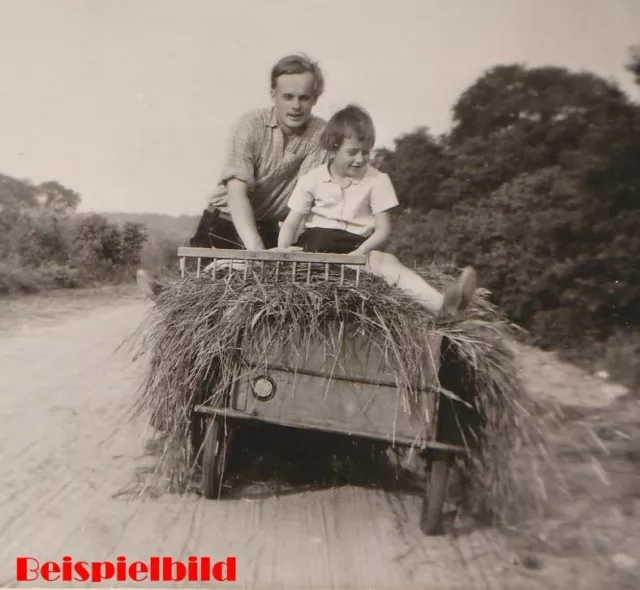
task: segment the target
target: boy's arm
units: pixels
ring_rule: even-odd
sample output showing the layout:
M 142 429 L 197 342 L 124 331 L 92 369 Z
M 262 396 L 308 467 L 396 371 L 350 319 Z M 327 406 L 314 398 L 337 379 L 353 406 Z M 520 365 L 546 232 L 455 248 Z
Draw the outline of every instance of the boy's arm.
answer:
M 387 211 L 374 214 L 375 225 L 375 229 L 373 233 L 362 245 L 350 254 L 357 255 L 365 255 L 374 250 L 378 250 L 384 246 L 390 237 L 391 231 L 391 217 Z
M 305 217 L 305 215 L 296 211 L 291 210 L 283 223 L 278 236 L 278 248 L 288 248 L 294 243 L 298 229 Z
M 387 174 L 380 174 L 376 180 L 371 192 L 370 199 L 371 208 L 374 218 L 374 232 L 353 254 L 367 254 L 373 250 L 377 250 L 386 244 L 391 234 L 391 218 L 388 212 L 397 206 L 399 202 L 390 178 Z
M 306 216 L 311 210 L 314 199 L 313 178 L 308 174 L 299 178 L 288 202 L 288 206 L 290 211 L 280 230 L 278 241 L 278 247 L 282 248 L 291 246 L 295 240 L 298 229 Z

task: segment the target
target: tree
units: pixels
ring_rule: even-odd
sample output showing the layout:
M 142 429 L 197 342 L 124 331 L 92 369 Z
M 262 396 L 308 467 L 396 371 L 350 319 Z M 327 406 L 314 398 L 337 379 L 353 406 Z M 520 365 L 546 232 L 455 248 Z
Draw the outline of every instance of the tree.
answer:
M 141 253 L 148 236 L 145 226 L 141 223 L 131 222 L 126 222 L 121 231 L 121 239 L 122 243 L 121 254 L 123 264 L 130 267 L 134 267 L 140 264 Z
M 438 200 L 437 188 L 442 180 L 451 174 L 450 166 L 441 146 L 425 127 L 421 127 L 394 140 L 394 150 L 382 149 L 377 151 L 373 160 L 373 165 L 382 171 L 390 175 L 402 207 L 428 210 L 442 205 Z
M 449 138 L 453 145 L 459 145 L 469 138 L 488 138 L 515 128 L 528 137 L 531 133 L 541 140 L 549 138 L 566 143 L 571 137 L 593 124 L 601 126 L 616 115 L 627 103 L 627 98 L 617 86 L 589 72 L 571 72 L 564 68 L 548 66 L 528 69 L 520 65 L 501 65 L 490 69 L 464 92 L 453 107 L 453 128 Z
M 82 271 L 88 277 L 101 280 L 122 278 L 130 272 L 131 268 L 139 264 L 142 248 L 147 239 L 147 235 L 143 224 L 130 222 L 125 223 L 123 227 L 110 223 L 104 216 L 97 214 L 91 214 L 81 220 L 76 229 L 72 252 L 74 265 Z
M 411 187 L 429 183 L 431 199 L 423 217 L 403 218 L 396 226 L 410 227 L 411 245 L 400 235 L 390 247 L 402 256 L 411 254 L 422 263 L 434 260 L 475 265 L 495 300 L 515 321 L 531 329 L 543 345 L 571 344 L 593 338 L 604 338 L 618 326 L 640 326 L 640 266 L 640 153 L 640 108 L 614 85 L 588 72 L 573 73 L 557 67 L 527 69 L 516 64 L 489 69 L 461 95 L 454 107 L 454 125 L 450 135 L 438 141 L 437 162 L 445 161 L 447 173 L 435 184 L 432 165 L 413 142 L 401 154 L 397 147 L 382 154 L 394 182 L 409 179 L 403 190 L 410 194 Z M 429 210 L 436 202 L 444 211 Z
M 16 241 L 18 247 L 17 257 L 25 266 L 38 267 L 52 264 L 57 265 L 65 265 L 69 260 L 69 244 L 65 234 L 67 228 L 63 226 L 58 218 L 50 215 L 42 215 L 38 217 L 29 217 L 26 223 L 26 228 Z
M 55 181 L 49 181 L 38 185 L 35 189 L 36 197 L 40 203 L 42 210 L 46 213 L 56 216 L 65 216 L 76 211 L 81 199 L 79 194 L 67 188 Z
M 636 84 L 640 85 L 640 45 L 635 45 L 637 46 L 632 47 L 630 51 L 631 55 L 630 61 L 625 68 L 634 75 Z
M 76 264 L 88 270 L 92 268 L 106 271 L 119 265 L 122 261 L 122 250 L 121 233 L 118 227 L 110 224 L 104 217 L 98 214 L 90 214 L 78 224 L 73 244 L 74 258 Z
M 1 174 L 0 175 L 0 214 L 6 214 L 10 212 L 23 212 L 34 208 L 37 204 L 35 197 L 35 189 L 28 181 L 20 180 Z
M 25 181 L 21 181 L 6 175 L 0 174 L 0 257 L 6 258 L 13 252 L 18 238 L 25 230 L 24 215 L 36 205 L 33 186 Z
M 36 186 L 28 180 L 20 180 L 0 174 L 0 254 L 4 256 L 15 255 L 28 265 L 38 265 L 48 261 L 59 263 L 67 257 L 67 246 L 58 220 L 65 218 L 75 211 L 81 199 L 80 195 L 55 181 L 49 181 Z

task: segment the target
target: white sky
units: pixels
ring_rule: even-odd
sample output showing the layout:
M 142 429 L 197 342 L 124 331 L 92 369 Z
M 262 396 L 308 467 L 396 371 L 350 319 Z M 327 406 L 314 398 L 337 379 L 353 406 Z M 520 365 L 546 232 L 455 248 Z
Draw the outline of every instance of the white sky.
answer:
M 319 61 L 326 74 L 327 88 L 314 112 L 325 117 L 351 100 L 369 109 L 376 123 L 379 145 L 390 145 L 394 137 L 424 124 L 437 134 L 449 128 L 451 107 L 459 95 L 487 68 L 500 63 L 550 64 L 588 70 L 615 80 L 633 97 L 639 94 L 630 74 L 624 71 L 629 46 L 640 42 L 640 0 L 41 0 L 0 0 L 0 173 L 39 182 L 54 179 L 79 192 L 84 200 L 80 209 L 199 214 L 217 180 L 231 124 L 247 109 L 269 105 L 268 80 L 271 65 L 285 54 L 303 50 Z

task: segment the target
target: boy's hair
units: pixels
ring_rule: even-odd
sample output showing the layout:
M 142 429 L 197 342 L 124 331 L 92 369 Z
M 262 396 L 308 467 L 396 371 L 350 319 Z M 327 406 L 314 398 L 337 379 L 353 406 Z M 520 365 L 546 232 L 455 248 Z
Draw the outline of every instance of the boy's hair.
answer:
M 375 128 L 371 117 L 364 109 L 354 104 L 350 104 L 333 115 L 326 125 L 320 138 L 320 144 L 321 148 L 327 151 L 334 151 L 340 148 L 345 138 L 350 137 L 359 140 L 373 148 L 375 141 Z
M 271 88 L 273 91 L 276 87 L 277 80 L 280 76 L 285 75 L 311 73 L 314 78 L 314 98 L 317 99 L 323 94 L 325 82 L 323 74 L 317 62 L 313 61 L 306 54 L 294 54 L 281 58 L 273 67 L 271 73 Z

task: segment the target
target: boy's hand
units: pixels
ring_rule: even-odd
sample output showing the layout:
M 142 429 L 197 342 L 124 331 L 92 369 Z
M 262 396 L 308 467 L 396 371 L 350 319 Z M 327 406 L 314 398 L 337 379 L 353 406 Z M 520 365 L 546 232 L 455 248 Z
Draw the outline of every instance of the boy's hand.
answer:
M 302 251 L 303 249 L 302 247 L 296 246 L 289 246 L 285 247 L 276 247 L 269 249 L 269 251 L 276 252 L 291 252 Z

